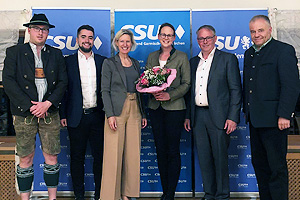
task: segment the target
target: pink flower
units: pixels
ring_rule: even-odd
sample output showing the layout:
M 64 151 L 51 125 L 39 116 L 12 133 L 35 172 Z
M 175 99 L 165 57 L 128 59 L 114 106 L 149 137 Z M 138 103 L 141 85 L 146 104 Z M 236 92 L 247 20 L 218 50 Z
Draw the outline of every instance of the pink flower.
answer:
M 140 83 L 143 85 L 148 85 L 149 83 L 149 82 L 146 78 L 142 78 L 144 79 L 141 79 Z
M 156 67 L 152 69 L 155 74 L 157 74 L 160 69 L 159 67 Z

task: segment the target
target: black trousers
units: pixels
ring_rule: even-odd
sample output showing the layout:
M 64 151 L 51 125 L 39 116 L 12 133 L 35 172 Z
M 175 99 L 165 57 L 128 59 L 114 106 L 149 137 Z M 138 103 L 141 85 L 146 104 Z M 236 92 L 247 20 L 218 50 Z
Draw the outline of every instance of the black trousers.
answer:
M 226 134 L 226 130 L 217 128 L 213 121 L 211 117 L 210 112 L 208 107 L 198 107 L 197 105 L 195 115 L 195 121 L 193 129 L 194 136 L 197 149 L 198 156 L 204 188 L 205 195 L 205 199 L 229 200 L 230 195 L 229 182 L 228 157 L 228 149 L 230 141 L 230 136 Z
M 89 114 L 82 114 L 82 118 L 77 128 L 68 127 L 68 131 L 70 140 L 71 172 L 72 181 L 73 185 L 74 193 L 76 197 L 84 197 L 85 190 L 84 187 L 84 167 L 85 155 L 88 141 L 89 142 L 94 160 L 93 163 L 93 168 L 95 187 L 95 197 L 99 197 L 100 195 L 101 180 L 102 174 L 103 147 L 104 133 L 104 113 L 101 111 L 96 111 Z
M 288 200 L 288 170 L 286 161 L 287 147 L 287 136 L 288 130 L 279 130 L 278 127 L 270 128 L 254 128 L 250 122 L 250 138 L 251 146 L 252 162 L 255 172 L 258 184 L 259 190 L 260 200 Z
M 164 110 L 161 106 L 156 110 L 149 109 L 150 118 L 153 132 L 156 149 L 157 155 L 158 165 L 163 192 L 166 195 L 170 197 L 174 197 L 177 185 L 179 178 L 181 168 L 180 147 L 180 141 L 185 115 L 185 110 L 178 110 L 174 111 Z

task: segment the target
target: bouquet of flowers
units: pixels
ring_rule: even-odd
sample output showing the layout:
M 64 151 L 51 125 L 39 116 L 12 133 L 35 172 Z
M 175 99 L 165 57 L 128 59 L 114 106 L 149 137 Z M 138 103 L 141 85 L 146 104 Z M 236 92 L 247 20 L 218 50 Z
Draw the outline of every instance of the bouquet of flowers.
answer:
M 164 67 L 156 66 L 152 68 L 144 71 L 140 77 L 136 82 L 136 88 L 138 92 L 145 93 L 154 93 L 159 92 L 164 90 L 171 85 L 171 84 L 176 77 L 176 69 L 169 69 Z

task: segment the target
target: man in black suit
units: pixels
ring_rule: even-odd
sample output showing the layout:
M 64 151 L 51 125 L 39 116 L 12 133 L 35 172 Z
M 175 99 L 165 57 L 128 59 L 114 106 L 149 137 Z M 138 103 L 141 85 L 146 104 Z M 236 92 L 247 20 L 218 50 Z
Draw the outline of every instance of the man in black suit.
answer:
M 195 139 L 204 187 L 205 194 L 203 199 L 207 199 L 211 200 L 218 199 L 224 199 L 229 200 L 230 192 L 229 188 L 228 157 L 227 151 L 229 144 L 229 134 L 235 130 L 240 118 L 241 96 L 241 86 L 240 73 L 237 59 L 235 55 L 218 50 L 215 46 L 217 38 L 215 30 L 211 25 L 203 25 L 197 31 L 197 40 L 202 52 L 190 59 L 191 71 L 191 83 L 190 107 L 187 111 L 188 115 L 184 125 L 186 130 L 190 132 L 192 124 Z
M 71 174 L 75 198 L 80 200 L 84 199 L 84 195 L 85 191 L 84 186 L 84 168 L 85 154 L 88 141 L 89 142 L 94 160 L 93 163 L 93 169 L 95 185 L 95 193 L 94 199 L 98 200 L 100 196 L 100 190 L 102 169 L 104 126 L 104 115 L 100 84 L 102 65 L 105 57 L 93 53 L 92 49 L 94 42 L 94 28 L 88 25 L 83 25 L 77 29 L 77 36 L 76 40 L 79 47 L 78 52 L 65 58 L 69 82 L 67 90 L 60 109 L 61 119 L 62 126 L 67 126 L 70 140 L 71 170 Z
M 250 135 L 252 162 L 255 172 L 258 184 L 260 197 L 261 200 L 288 200 L 288 172 L 286 160 L 287 148 L 287 136 L 290 125 L 290 120 L 296 104 L 299 93 L 299 79 L 297 65 L 297 61 L 294 48 L 290 45 L 276 40 L 271 37 L 272 28 L 268 17 L 263 15 L 259 15 L 253 17 L 250 21 L 249 26 L 252 40 L 254 45 L 247 50 L 244 57 L 243 88 L 243 109 L 246 119 L 249 123 L 250 127 Z
M 10 106 L 13 117 L 14 125 L 16 136 L 17 154 L 20 158 L 20 162 L 17 168 L 16 176 L 22 200 L 29 200 L 34 173 L 33 165 L 33 160 L 35 149 L 35 139 L 38 131 L 41 140 L 43 155 L 45 159 L 44 169 L 44 179 L 47 187 L 50 200 L 56 199 L 56 194 L 59 177 L 59 172 L 60 166 L 57 160 L 57 156 L 60 152 L 60 121 L 58 111 L 59 104 L 65 92 L 67 85 L 67 77 L 65 65 L 61 51 L 57 49 L 45 44 L 49 32 L 49 28 L 53 28 L 56 26 L 50 24 L 47 18 L 44 14 L 34 14 L 29 23 L 23 24 L 28 28 L 28 32 L 30 36 L 29 43 L 14 46 L 7 49 L 3 72 L 3 83 L 5 91 L 10 100 Z

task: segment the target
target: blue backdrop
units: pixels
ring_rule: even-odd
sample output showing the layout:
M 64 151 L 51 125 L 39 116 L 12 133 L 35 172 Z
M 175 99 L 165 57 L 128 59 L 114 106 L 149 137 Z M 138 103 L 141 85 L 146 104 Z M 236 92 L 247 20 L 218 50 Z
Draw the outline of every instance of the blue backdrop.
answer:
M 158 50 L 160 47 L 160 43 L 157 37 L 160 25 L 166 22 L 171 23 L 174 27 L 176 31 L 175 48 L 184 52 L 190 57 L 190 10 L 144 11 L 133 11 L 115 10 L 115 33 L 123 28 L 130 29 L 133 31 L 136 41 L 138 45 L 136 50 L 129 55 L 140 61 L 141 71 L 143 71 L 146 64 L 149 53 Z M 149 125 L 146 129 L 142 130 L 141 168 L 141 192 L 162 192 L 157 163 L 156 152 L 151 127 Z M 177 189 L 177 192 L 187 192 L 191 194 L 192 187 L 191 142 L 191 135 L 183 131 L 181 141 L 181 151 L 182 167 Z
M 111 53 L 111 47 L 110 43 L 111 39 L 110 14 L 110 9 L 103 9 L 99 8 L 89 9 L 41 9 L 37 8 L 33 9 L 33 13 L 45 13 L 51 24 L 55 25 L 55 28 L 51 29 L 46 43 L 57 48 L 61 49 L 64 55 L 69 55 L 74 53 L 78 50 L 78 46 L 76 44 L 77 29 L 82 25 L 87 24 L 95 28 L 95 38 L 93 50 L 96 53 L 109 57 Z M 61 152 L 58 157 L 59 162 L 61 166 L 60 178 L 59 182 L 58 191 L 73 191 L 70 173 L 70 159 L 69 140 L 67 130 L 63 129 L 61 132 Z M 34 177 L 34 191 L 43 191 L 47 190 L 43 178 L 43 173 L 42 169 L 44 160 L 40 148 L 40 142 L 37 138 L 37 149 L 34 161 L 35 176 Z M 89 147 L 86 154 L 85 169 L 85 187 L 86 191 L 94 191 L 94 182 L 92 170 L 92 157 Z
M 252 46 L 251 42 L 249 28 L 248 24 L 251 18 L 256 15 L 261 14 L 268 15 L 268 10 L 221 10 L 217 11 L 193 10 L 192 13 L 192 55 L 195 56 L 199 54 L 200 49 L 196 39 L 196 32 L 199 27 L 206 24 L 211 25 L 216 29 L 217 40 L 216 45 L 218 49 L 235 54 L 238 58 L 240 70 L 242 75 L 244 56 L 245 50 Z M 241 115 L 241 121 L 238 125 L 237 130 L 230 135 L 231 141 L 228 154 L 229 164 L 230 192 L 257 192 L 258 190 L 255 174 L 251 162 L 251 155 L 250 142 L 249 129 L 246 124 L 242 112 Z M 197 155 L 195 155 L 195 192 L 203 192 L 202 180 Z

